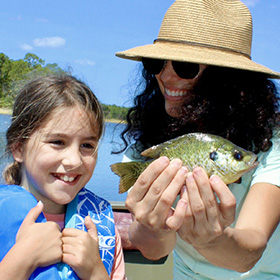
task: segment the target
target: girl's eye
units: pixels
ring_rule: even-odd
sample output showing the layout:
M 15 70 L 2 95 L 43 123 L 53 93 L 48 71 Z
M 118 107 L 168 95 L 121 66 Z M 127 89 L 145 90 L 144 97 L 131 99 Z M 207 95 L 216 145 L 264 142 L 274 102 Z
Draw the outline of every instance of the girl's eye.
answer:
M 93 145 L 89 143 L 85 143 L 80 146 L 83 148 L 90 149 L 94 149 L 97 148 Z
M 64 142 L 60 140 L 54 140 L 50 141 L 51 144 L 58 145 L 59 146 L 64 144 Z

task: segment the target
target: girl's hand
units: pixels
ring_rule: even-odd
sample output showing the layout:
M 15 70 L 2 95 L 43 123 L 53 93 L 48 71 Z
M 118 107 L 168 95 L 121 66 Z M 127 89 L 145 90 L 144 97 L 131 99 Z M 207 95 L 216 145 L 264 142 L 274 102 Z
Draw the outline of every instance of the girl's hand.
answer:
M 179 236 L 184 240 L 197 248 L 201 248 L 210 245 L 214 242 L 218 242 L 218 238 L 223 234 L 225 229 L 235 221 L 235 211 L 236 201 L 234 196 L 228 187 L 219 177 L 214 175 L 209 179 L 207 175 L 203 169 L 199 167 L 196 167 L 193 172 L 188 174 L 186 181 L 186 191 L 182 196 L 188 203 L 187 213 L 183 223 L 178 232 Z M 220 202 L 219 203 L 215 195 L 216 194 Z
M 62 233 L 63 251 L 62 261 L 67 264 L 71 266 L 79 277 L 79 278 L 83 280 L 88 279 L 109 279 L 107 272 L 100 257 L 97 230 L 95 225 L 88 215 L 85 219 L 85 225 L 88 231 L 89 232 L 82 231 L 77 229 L 69 228 L 65 228 Z
M 47 266 L 61 261 L 62 251 L 62 245 L 61 234 L 59 226 L 54 222 L 37 223 L 35 222 L 38 217 L 43 209 L 43 203 L 39 202 L 35 207 L 31 209 L 25 218 L 18 231 L 16 239 L 16 245 L 21 245 L 22 244 L 25 249 L 24 255 L 31 259 L 27 260 L 32 262 L 34 266 L 34 270 L 40 266 Z

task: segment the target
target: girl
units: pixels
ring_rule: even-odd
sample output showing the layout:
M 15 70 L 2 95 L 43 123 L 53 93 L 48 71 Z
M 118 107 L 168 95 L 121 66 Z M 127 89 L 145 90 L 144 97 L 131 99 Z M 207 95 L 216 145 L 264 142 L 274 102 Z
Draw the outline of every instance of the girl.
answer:
M 126 145 L 131 140 L 137 142 L 126 151 L 125 160 L 140 160 L 139 154 L 143 149 L 186 133 L 201 132 L 219 135 L 246 149 L 259 154 L 259 164 L 257 169 L 243 176 L 241 181 L 226 186 L 217 176 L 207 177 L 203 169 L 198 167 L 190 173 L 177 158 L 171 161 L 164 157 L 153 162 L 141 175 L 127 196 L 126 205 L 136 218 L 130 228 L 130 239 L 147 258 L 158 259 L 174 251 L 174 279 L 213 279 L 217 280 L 232 279 L 280 279 L 279 253 L 280 247 L 280 186 L 279 113 L 278 109 L 279 103 L 277 89 L 271 78 L 280 78 L 280 74 L 251 60 L 252 21 L 250 12 L 240 0 L 176 0 L 165 14 L 158 37 L 153 44 L 136 47 L 116 54 L 123 58 L 137 60 L 143 63 L 143 83 L 136 89 L 144 89 L 134 98 L 135 102 L 127 116 L 128 126 L 122 135 Z M 182 195 L 178 200 L 177 197 L 182 189 Z
M 12 122 L 7 132 L 7 151 L 12 154 L 14 161 L 5 171 L 5 179 L 9 185 L 0 187 L 1 215 L 1 222 L 7 226 L 1 229 L 2 245 L 0 271 L 1 279 L 79 279 L 124 279 L 124 263 L 119 234 L 114 224 L 112 210 L 109 203 L 84 188 L 92 175 L 96 164 L 98 143 L 103 131 L 103 115 L 101 107 L 95 96 L 87 86 L 72 76 L 63 75 L 40 78 L 30 82 L 19 92 L 14 104 Z

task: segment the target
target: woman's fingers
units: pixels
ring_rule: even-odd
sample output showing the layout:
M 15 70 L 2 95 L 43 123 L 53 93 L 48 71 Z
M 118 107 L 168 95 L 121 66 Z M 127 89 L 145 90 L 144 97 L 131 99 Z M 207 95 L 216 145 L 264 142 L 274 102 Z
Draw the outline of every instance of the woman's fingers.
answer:
M 218 228 L 219 226 L 219 209 L 217 201 L 212 188 L 210 184 L 208 176 L 204 170 L 199 167 L 194 169 L 193 174 L 194 179 L 196 183 L 201 199 L 201 203 L 203 204 L 204 212 L 204 217 L 203 217 L 212 227 L 213 228 L 217 226 Z
M 236 201 L 235 197 L 230 190 L 218 176 L 213 175 L 210 179 L 210 183 L 212 188 L 217 195 L 220 201 L 219 206 L 220 213 L 223 219 L 223 223 L 224 227 L 226 227 L 233 223 L 235 219 Z
M 173 159 L 170 163 L 167 157 L 162 157 L 150 164 L 140 176 L 130 192 L 126 200 L 126 205 L 129 210 L 141 224 L 144 224 L 149 227 L 165 228 L 165 223 L 170 214 L 170 210 L 185 181 L 185 177 L 188 170 L 182 166 L 182 161 L 178 159 Z M 181 215 L 179 211 L 173 213 L 175 213 Z M 174 223 L 178 224 L 178 220 Z M 180 219 L 178 216 L 177 220 Z
M 128 207 L 130 204 L 130 199 L 132 203 L 142 201 L 149 189 L 154 182 L 164 169 L 168 166 L 170 160 L 166 157 L 160 157 L 160 158 L 152 162 L 143 172 L 139 177 L 132 188 L 131 189 L 128 194 Z
M 182 226 L 186 213 L 188 205 L 187 201 L 183 199 L 180 199 L 178 202 L 176 207 L 175 210 L 171 209 L 170 208 L 170 213 L 169 217 L 166 220 L 166 226 L 172 230 L 176 231 Z

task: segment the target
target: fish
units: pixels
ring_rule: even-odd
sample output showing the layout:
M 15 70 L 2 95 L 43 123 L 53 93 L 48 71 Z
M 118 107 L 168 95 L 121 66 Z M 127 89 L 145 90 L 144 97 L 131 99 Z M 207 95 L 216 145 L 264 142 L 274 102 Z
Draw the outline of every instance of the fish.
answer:
M 252 152 L 244 149 L 236 145 L 230 141 L 220 136 L 204 133 L 190 133 L 175 138 L 149 148 L 143 151 L 141 155 L 151 159 L 148 161 L 140 162 L 138 161 L 113 163 L 110 167 L 113 172 L 120 177 L 119 189 L 119 193 L 123 193 L 127 191 L 132 187 L 139 176 L 147 167 L 150 163 L 161 156 L 166 156 L 171 160 L 178 157 L 188 169 L 191 173 L 196 166 L 202 167 L 210 178 L 211 175 L 218 175 L 227 185 L 237 181 L 246 173 L 253 169 L 258 165 L 257 156 Z

